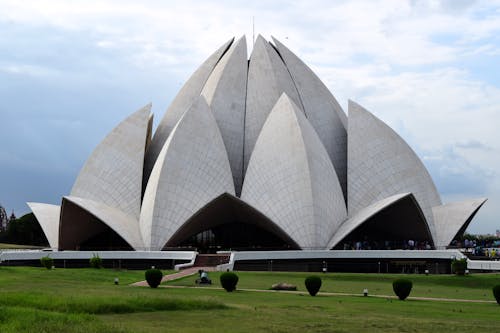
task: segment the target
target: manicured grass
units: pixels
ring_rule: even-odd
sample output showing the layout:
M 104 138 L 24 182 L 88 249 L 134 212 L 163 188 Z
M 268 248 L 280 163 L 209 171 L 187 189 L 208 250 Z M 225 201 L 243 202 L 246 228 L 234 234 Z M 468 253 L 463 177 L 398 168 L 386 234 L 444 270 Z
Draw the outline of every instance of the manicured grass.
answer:
M 500 274 L 472 274 L 468 276 L 442 275 L 386 274 L 324 273 L 300 273 L 278 272 L 238 272 L 239 280 L 237 288 L 250 289 L 270 289 L 273 283 L 286 282 L 296 285 L 300 291 L 306 292 L 304 281 L 307 276 L 315 274 L 322 278 L 322 284 L 320 292 L 345 293 L 362 295 L 363 289 L 368 288 L 370 294 L 393 295 L 392 283 L 395 279 L 404 278 L 412 280 L 413 288 L 410 296 L 441 298 L 454 298 L 478 300 L 492 300 L 491 288 L 495 285 L 500 283 Z M 191 276 L 174 281 L 169 281 L 166 285 L 189 286 L 196 286 L 194 282 L 197 276 Z M 211 272 L 209 276 L 212 280 L 212 287 L 220 287 L 219 272 Z
M 237 272 L 239 279 L 237 290 L 231 293 L 218 289 L 218 273 L 209 273 L 215 285 L 211 288 L 164 288 L 132 287 L 127 284 L 144 279 L 144 271 L 118 271 L 106 269 L 63 269 L 47 270 L 43 268 L 11 267 L 0 267 L 0 332 L 218 332 L 435 332 L 452 331 L 495 332 L 500 325 L 500 307 L 495 303 L 465 303 L 412 300 L 400 301 L 393 299 L 356 296 L 308 296 L 303 285 L 304 278 L 310 273 Z M 405 276 L 413 281 L 414 289 L 410 297 L 423 293 L 433 297 L 447 297 L 477 299 L 494 300 L 490 286 L 500 280 L 500 275 L 494 274 L 483 275 L 476 274 L 466 277 L 409 275 Z M 393 279 L 403 275 L 353 274 L 328 274 L 319 274 L 323 280 L 321 291 L 361 293 L 363 288 L 369 288 L 370 293 L 393 295 L 391 283 Z M 262 289 L 267 290 L 271 284 L 282 281 L 296 284 L 304 294 L 292 293 L 245 291 L 240 288 Z M 195 275 L 166 285 L 194 285 Z M 112 282 L 116 276 L 121 280 L 117 287 Z
M 265 293 L 241 291 L 228 292 L 208 289 L 168 289 L 169 294 L 190 297 L 201 294 L 211 295 L 229 305 L 230 309 L 215 313 L 211 311 L 155 312 L 126 315 L 107 315 L 100 317 L 124 324 L 119 326 L 139 332 L 289 332 L 459 332 L 465 331 L 482 332 L 495 331 L 500 323 L 500 307 L 495 304 L 448 303 L 424 301 L 403 301 L 364 297 L 350 297 L 304 296 L 296 294 Z
M 85 314 L 67 314 L 30 308 L 1 306 L 0 304 L 0 331 L 3 333 L 24 332 L 29 333 L 64 333 L 68 332 L 89 333 L 97 333 L 110 332 L 110 333 L 127 332 L 119 328 L 107 325 L 102 321 L 97 319 L 93 316 Z
M 144 271 L 118 271 L 106 269 L 60 269 L 48 270 L 44 268 L 22 267 L 0 267 L 0 312 L 8 314 L 5 320 L 0 320 L 0 332 L 28 332 L 27 327 L 33 326 L 31 332 L 130 332 L 130 330 L 116 328 L 114 324 L 101 320 L 96 314 L 147 312 L 148 311 L 161 311 L 220 310 L 228 307 L 218 301 L 202 296 L 187 299 L 180 296 L 174 296 L 148 288 L 131 287 L 130 284 L 144 279 Z M 120 285 L 114 285 L 114 277 L 119 277 Z M 37 328 L 42 321 L 44 326 Z M 173 271 L 164 271 L 168 274 Z

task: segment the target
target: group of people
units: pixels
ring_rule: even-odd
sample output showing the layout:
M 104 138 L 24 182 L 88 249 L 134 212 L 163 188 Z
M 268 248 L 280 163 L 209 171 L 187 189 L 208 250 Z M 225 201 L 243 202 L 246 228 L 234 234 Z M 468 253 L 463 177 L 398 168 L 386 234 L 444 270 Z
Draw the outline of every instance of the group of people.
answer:
M 490 258 L 498 258 L 500 255 L 499 250 L 495 248 L 489 248 L 491 249 L 486 248 L 483 252 L 484 256 L 486 256 Z
M 495 259 L 496 258 L 500 258 L 500 242 L 497 240 L 488 240 L 490 239 L 482 240 L 473 240 L 465 239 L 463 240 L 453 240 L 450 245 L 450 247 L 462 249 L 471 254 L 477 256 L 483 256 Z
M 412 239 L 404 240 L 392 240 L 378 241 L 366 239 L 362 240 L 347 241 L 343 243 L 343 250 L 394 250 L 398 249 L 411 250 L 431 250 L 432 248 L 431 244 L 427 241 L 420 241 Z M 500 241 L 490 240 L 475 240 L 466 239 L 462 240 L 454 240 L 450 245 L 451 248 L 456 248 L 463 249 L 467 252 L 477 256 L 485 256 L 494 259 L 500 259 Z
M 411 239 L 407 240 L 389 241 L 391 240 L 379 241 L 370 241 L 365 239 L 364 241 L 360 241 L 344 242 L 344 250 L 392 250 L 397 249 L 420 250 L 428 250 L 432 249 L 431 244 L 427 241 L 419 241 Z

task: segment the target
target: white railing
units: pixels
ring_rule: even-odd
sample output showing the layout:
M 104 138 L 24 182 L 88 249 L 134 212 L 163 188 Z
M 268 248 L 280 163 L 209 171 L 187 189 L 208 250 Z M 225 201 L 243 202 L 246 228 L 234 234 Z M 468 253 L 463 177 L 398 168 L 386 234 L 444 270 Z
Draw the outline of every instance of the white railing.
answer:
M 467 268 L 470 270 L 479 270 L 496 271 L 500 271 L 500 261 L 488 260 L 468 260 L 467 263 Z
M 190 261 L 196 259 L 197 252 L 191 251 L 53 251 L 31 250 L 5 251 L 3 249 L 0 253 L 0 261 L 33 260 L 39 260 L 41 257 L 48 256 L 55 260 L 60 259 L 64 259 L 68 260 L 75 259 L 89 259 L 96 255 L 103 259 L 157 259 L 186 260 Z

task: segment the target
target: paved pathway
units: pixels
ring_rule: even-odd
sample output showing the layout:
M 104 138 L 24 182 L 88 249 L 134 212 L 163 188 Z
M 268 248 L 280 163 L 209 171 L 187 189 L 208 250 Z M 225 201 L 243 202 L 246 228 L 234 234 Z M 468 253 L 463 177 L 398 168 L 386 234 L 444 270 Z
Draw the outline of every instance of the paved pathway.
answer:
M 175 273 L 166 275 L 162 277 L 162 283 L 168 281 L 170 281 L 182 278 L 188 276 L 197 274 L 200 269 L 204 270 L 208 272 L 216 270 L 215 269 L 215 267 L 191 267 L 186 269 L 185 269 Z M 147 281 L 143 280 L 145 281 L 134 282 L 136 283 L 131 284 L 131 286 L 148 286 Z
M 486 300 L 455 299 L 449 298 L 440 298 L 411 296 L 406 299 L 411 300 L 420 300 L 433 301 L 452 302 L 475 303 L 496 303 L 496 301 Z M 285 293 L 307 295 L 309 294 L 305 291 L 296 291 L 274 290 L 253 289 L 241 288 L 237 288 L 237 290 L 242 291 L 260 292 L 271 293 Z M 316 295 L 325 296 L 344 296 L 365 297 L 361 294 L 347 293 L 320 292 Z M 220 287 L 213 287 L 191 286 L 181 286 L 163 285 L 159 287 L 166 288 L 199 288 L 208 289 L 225 290 Z M 391 295 L 385 295 L 371 294 L 367 297 L 372 297 L 389 299 L 393 299 L 398 300 L 397 296 Z
M 175 280 L 183 277 L 197 274 L 200 269 L 207 271 L 215 271 L 215 267 L 192 267 L 173 274 L 166 275 L 162 278 L 162 282 Z M 434 301 L 453 302 L 476 303 L 496 303 L 496 301 L 484 300 L 455 299 L 451 298 L 441 298 L 410 296 L 407 300 L 419 300 Z M 279 293 L 286 293 L 307 295 L 307 292 L 303 291 L 268 290 L 258 289 L 237 288 L 236 290 L 256 292 Z M 345 293 L 323 292 L 319 292 L 318 295 L 329 296 L 352 296 L 363 297 L 363 294 Z M 219 287 L 187 286 L 160 285 L 159 287 L 168 288 L 198 288 L 211 289 L 224 290 L 223 288 Z M 385 295 L 371 294 L 368 297 L 384 298 L 389 299 L 397 299 L 397 296 L 391 295 Z M 131 284 L 131 286 L 148 286 L 147 281 L 141 281 Z

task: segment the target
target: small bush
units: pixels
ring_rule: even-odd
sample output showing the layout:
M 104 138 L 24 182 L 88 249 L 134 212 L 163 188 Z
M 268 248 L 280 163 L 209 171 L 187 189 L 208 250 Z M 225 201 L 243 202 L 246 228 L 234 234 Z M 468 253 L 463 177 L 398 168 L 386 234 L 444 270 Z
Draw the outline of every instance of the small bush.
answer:
M 235 290 L 239 279 L 237 275 L 235 273 L 231 272 L 226 272 L 220 275 L 220 282 L 222 286 L 227 292 L 231 292 Z
M 151 288 L 156 288 L 160 285 L 163 275 L 163 273 L 158 269 L 147 269 L 145 273 L 145 277 L 148 284 Z
M 321 287 L 322 281 L 320 277 L 316 276 L 310 276 L 305 279 L 305 284 L 306 288 L 311 296 L 315 296 L 317 294 Z
M 95 268 L 98 269 L 102 268 L 102 260 L 99 256 L 98 254 L 94 254 L 92 258 L 90 258 L 89 263 L 91 268 Z
M 500 285 L 496 285 L 492 288 L 493 294 L 498 304 L 500 305 Z
M 52 269 L 52 268 L 54 264 L 53 259 L 48 256 L 43 256 L 45 257 L 40 258 L 40 262 L 42 266 L 42 267 L 46 267 L 48 269 Z
M 467 268 L 467 259 L 464 258 L 464 259 L 453 260 L 452 263 L 452 271 L 457 275 L 465 275 L 465 271 Z
M 412 287 L 412 281 L 405 279 L 398 279 L 393 282 L 393 290 L 400 300 L 405 300 L 409 295 L 411 291 Z

